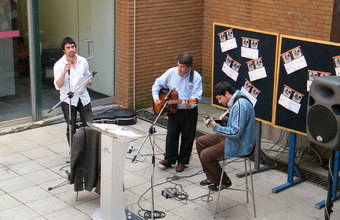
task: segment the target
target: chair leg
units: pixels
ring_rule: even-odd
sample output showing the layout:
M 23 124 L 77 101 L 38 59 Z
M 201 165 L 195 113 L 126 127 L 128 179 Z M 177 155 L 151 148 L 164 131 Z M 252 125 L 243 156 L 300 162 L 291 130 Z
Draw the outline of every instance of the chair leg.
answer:
M 208 204 L 211 194 L 211 192 L 209 188 L 207 198 L 207 202 Z
M 250 170 L 249 172 L 250 174 L 251 188 L 251 192 L 253 203 L 254 218 L 256 218 L 256 212 L 255 197 L 253 182 L 253 179 L 251 167 L 251 162 L 249 158 L 248 158 Z
M 213 216 L 214 220 L 216 218 L 218 203 L 219 203 L 220 193 L 222 182 L 224 172 L 225 168 L 225 159 L 223 159 L 222 168 L 220 179 L 218 193 L 216 205 L 215 204 L 214 217 Z M 210 191 L 209 189 L 209 193 L 210 195 Z
M 245 189 L 246 195 L 247 203 L 249 203 L 249 197 L 248 192 L 249 194 L 248 179 L 248 175 L 247 164 L 247 160 L 245 157 L 244 161 L 245 171 L 245 177 L 246 187 L 246 191 Z M 251 170 L 251 167 L 250 168 Z

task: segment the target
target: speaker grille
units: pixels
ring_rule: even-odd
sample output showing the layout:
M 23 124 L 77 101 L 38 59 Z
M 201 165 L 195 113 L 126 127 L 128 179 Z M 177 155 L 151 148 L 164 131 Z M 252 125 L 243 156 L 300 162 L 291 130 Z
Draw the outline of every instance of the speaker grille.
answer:
M 308 113 L 307 118 L 307 123 L 308 129 L 312 137 L 316 140 L 321 143 L 326 143 L 331 141 L 337 135 L 338 129 L 338 125 L 336 119 L 332 113 L 329 109 L 321 105 L 316 105 L 311 107 Z

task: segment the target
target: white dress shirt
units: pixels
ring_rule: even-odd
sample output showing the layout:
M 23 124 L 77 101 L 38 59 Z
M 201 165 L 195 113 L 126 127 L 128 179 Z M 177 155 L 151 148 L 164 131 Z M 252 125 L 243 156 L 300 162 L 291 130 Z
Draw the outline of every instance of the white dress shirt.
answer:
M 65 65 L 69 63 L 66 59 L 65 55 L 55 63 L 53 70 L 54 70 L 54 84 L 56 89 L 60 91 L 60 100 L 65 102 L 69 104 L 69 100 L 68 95 L 69 92 L 74 92 L 74 95 L 71 100 L 71 105 L 77 106 L 79 97 L 84 107 L 91 101 L 85 84 L 76 91 L 73 91 L 81 85 L 92 76 L 89 70 L 89 66 L 87 60 L 81 56 L 77 55 L 77 62 L 75 68 L 71 67 L 69 76 L 67 73 L 64 79 L 63 85 L 60 89 L 56 84 L 57 79 L 58 80 L 62 73 L 64 69 Z

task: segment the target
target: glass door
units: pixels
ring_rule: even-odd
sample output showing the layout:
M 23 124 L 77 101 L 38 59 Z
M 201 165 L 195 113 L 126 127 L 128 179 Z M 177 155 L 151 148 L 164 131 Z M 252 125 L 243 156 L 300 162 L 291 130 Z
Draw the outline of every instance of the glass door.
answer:
M 114 1 L 110 0 L 103 0 L 99 1 L 93 0 L 39 0 L 39 7 L 40 32 L 41 44 L 42 80 L 43 83 L 42 102 L 45 110 L 50 108 L 55 104 L 59 102 L 59 92 L 55 90 L 53 83 L 53 65 L 63 54 L 62 50 L 60 46 L 60 41 L 65 37 L 71 37 L 77 42 L 77 53 L 82 56 L 87 58 L 90 66 L 90 71 L 96 71 L 97 73 L 93 79 L 93 85 L 88 88 L 92 101 L 97 100 L 114 95 L 114 7 Z
M 27 26 L 27 7 L 25 1 L 5 0 L 1 0 L 0 3 L 0 74 L 1 78 L 0 83 L 0 123 L 13 120 L 19 118 L 31 117 L 32 113 L 30 93 L 30 81 L 29 68 L 28 49 Z

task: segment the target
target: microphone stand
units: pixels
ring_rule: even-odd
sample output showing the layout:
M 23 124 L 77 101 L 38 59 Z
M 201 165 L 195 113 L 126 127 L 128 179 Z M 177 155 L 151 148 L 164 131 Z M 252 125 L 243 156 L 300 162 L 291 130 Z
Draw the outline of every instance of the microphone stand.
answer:
M 86 84 L 94 77 L 97 72 L 92 72 L 92 75 L 81 84 L 77 87 L 75 89 L 72 93 L 70 87 L 70 71 L 68 71 L 68 78 L 69 88 L 69 92 L 65 98 L 53 106 L 48 112 L 49 113 L 51 112 L 58 106 L 68 98 L 69 98 L 68 111 L 68 121 L 69 143 L 70 151 L 72 148 L 72 133 L 71 114 L 71 100 L 74 95 L 75 92 L 77 91 Z M 66 170 L 67 178 L 66 180 L 62 182 L 47 188 L 49 191 L 54 189 L 60 186 L 65 184 L 70 181 L 70 172 Z
M 154 136 L 154 133 L 156 133 L 155 125 L 158 120 L 162 114 L 163 114 L 165 109 L 168 105 L 168 103 L 170 99 L 171 94 L 173 90 L 170 90 L 166 97 L 165 102 L 161 110 L 152 124 L 149 129 L 148 132 L 145 137 L 137 152 L 133 158 L 132 161 L 133 163 L 136 159 L 138 154 L 139 154 L 147 139 L 148 137 L 149 139 L 151 144 L 152 150 L 152 166 L 151 185 L 151 192 L 152 202 L 151 219 L 154 220 L 154 176 L 155 160 L 154 141 L 151 140 L 151 136 Z

